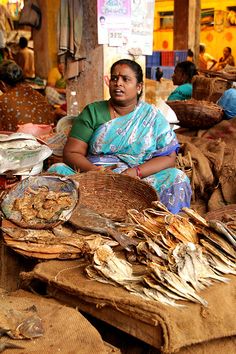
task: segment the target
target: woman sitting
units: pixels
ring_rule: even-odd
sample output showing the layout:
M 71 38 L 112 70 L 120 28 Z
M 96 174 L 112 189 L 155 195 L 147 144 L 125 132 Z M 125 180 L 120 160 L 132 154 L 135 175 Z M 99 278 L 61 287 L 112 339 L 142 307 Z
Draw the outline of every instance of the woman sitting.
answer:
M 143 87 L 143 74 L 140 65 L 134 61 L 127 59 L 123 59 L 114 63 L 111 68 L 111 76 L 109 84 L 110 99 L 89 104 L 75 119 L 69 136 L 64 149 L 64 162 L 70 166 L 55 165 L 48 170 L 66 174 L 71 174 L 78 170 L 83 171 L 100 170 L 104 166 L 115 165 L 114 172 L 126 174 L 135 178 L 140 178 L 151 184 L 159 193 L 161 202 L 165 204 L 172 213 L 178 213 L 182 207 L 190 205 L 191 195 L 191 189 L 188 177 L 181 171 L 175 168 L 176 151 L 180 148 L 177 139 L 168 122 L 156 107 L 140 100 Z
M 48 102 L 52 105 L 62 105 L 66 103 L 66 81 L 64 76 L 65 74 L 65 64 L 59 57 L 58 59 L 57 66 L 52 68 L 49 72 L 48 77 L 46 90 L 45 91 Z
M 229 47 L 225 47 L 223 51 L 223 55 L 219 60 L 219 61 L 213 69 L 219 71 L 224 69 L 226 65 L 235 66 L 235 62 L 234 58 L 232 54 L 232 49 Z
M 231 88 L 227 90 L 226 90 L 220 98 L 217 103 L 217 104 L 223 108 L 224 112 L 224 118 L 227 119 L 235 118 L 236 116 L 236 90 L 235 88 Z
M 192 83 L 191 83 L 193 76 L 198 74 L 195 64 L 189 61 L 185 61 L 178 63 L 175 68 L 174 73 L 172 77 L 173 84 L 178 86 L 169 96 L 167 99 L 168 101 L 172 100 L 186 100 L 191 98 L 192 96 Z
M 3 93 L 0 97 L 0 130 L 7 131 L 16 131 L 19 124 L 31 123 L 40 124 L 50 124 L 54 122 L 54 115 L 51 107 L 43 95 L 39 93 L 23 81 L 23 71 L 14 61 L 6 60 L 0 64 L 0 89 Z

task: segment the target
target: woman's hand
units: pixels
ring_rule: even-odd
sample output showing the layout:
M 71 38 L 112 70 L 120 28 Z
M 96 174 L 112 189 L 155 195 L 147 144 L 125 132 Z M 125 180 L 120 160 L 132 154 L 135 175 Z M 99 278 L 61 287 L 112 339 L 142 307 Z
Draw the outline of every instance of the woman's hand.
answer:
M 127 169 L 122 172 L 122 174 L 130 176 L 135 178 L 139 178 L 137 174 L 137 172 L 135 168 L 129 168 Z

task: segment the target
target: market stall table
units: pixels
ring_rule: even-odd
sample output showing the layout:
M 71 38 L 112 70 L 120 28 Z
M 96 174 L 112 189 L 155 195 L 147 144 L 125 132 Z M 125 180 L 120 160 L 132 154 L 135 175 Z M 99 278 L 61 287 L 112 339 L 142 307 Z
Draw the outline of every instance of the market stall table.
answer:
M 32 272 L 20 274 L 22 278 L 29 283 L 33 280 L 39 280 L 47 285 L 47 293 L 61 302 L 79 309 L 121 330 L 166 353 L 172 353 L 181 349 L 185 354 L 185 348 L 197 348 L 202 345 L 213 350 L 222 342 L 227 350 L 227 354 L 235 353 L 236 337 L 236 309 L 235 302 L 236 276 L 228 276 L 230 282 L 223 284 L 216 283 L 200 293 L 208 302 L 208 308 L 185 301 L 185 307 L 177 307 L 167 306 L 155 301 L 148 301 L 136 295 L 131 294 L 122 288 L 100 283 L 87 278 L 84 273 L 84 268 L 87 263 L 81 259 L 75 261 L 48 261 L 37 265 Z

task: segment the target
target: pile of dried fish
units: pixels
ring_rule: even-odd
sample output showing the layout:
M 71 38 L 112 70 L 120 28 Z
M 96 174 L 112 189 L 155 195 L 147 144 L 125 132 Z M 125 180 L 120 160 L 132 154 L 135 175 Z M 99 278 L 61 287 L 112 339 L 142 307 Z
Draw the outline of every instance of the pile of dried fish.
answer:
M 22 181 L 9 191 L 3 199 L 1 204 L 1 208 L 5 217 L 20 226 L 27 228 L 35 228 L 40 229 L 52 227 L 68 220 L 76 205 L 78 200 L 78 191 L 76 183 L 70 179 L 56 176 L 49 176 L 43 175 L 41 176 L 32 176 Z
M 2 226 L 3 236 L 5 243 L 15 251 L 20 254 L 26 256 L 41 259 L 73 259 L 80 258 L 86 255 L 93 254 L 97 248 L 105 244 L 112 246 L 116 246 L 118 243 L 105 236 L 97 234 L 86 233 L 75 229 L 68 224 L 59 225 L 51 229 L 38 230 L 32 229 L 25 229 L 3 219 Z
M 128 259 L 145 265 L 145 272 L 141 275 L 137 276 L 133 274 L 134 265 L 124 260 L 119 259 L 111 249 L 103 248 L 97 250 L 94 255 L 93 265 L 86 268 L 87 275 L 91 278 L 115 285 L 119 284 L 127 289 L 140 296 L 174 306 L 182 306 L 178 301 L 185 300 L 199 303 L 207 307 L 207 301 L 199 295 L 200 291 L 216 282 L 229 282 L 228 278 L 222 275 L 227 274 L 236 274 L 236 235 L 234 230 L 223 223 L 216 220 L 208 222 L 192 209 L 184 208 L 182 215 L 173 215 L 159 202 L 154 202 L 153 207 L 140 212 L 136 210 L 129 210 L 130 221 L 133 226 L 126 229 L 126 234 L 139 240 L 137 246 L 129 252 Z

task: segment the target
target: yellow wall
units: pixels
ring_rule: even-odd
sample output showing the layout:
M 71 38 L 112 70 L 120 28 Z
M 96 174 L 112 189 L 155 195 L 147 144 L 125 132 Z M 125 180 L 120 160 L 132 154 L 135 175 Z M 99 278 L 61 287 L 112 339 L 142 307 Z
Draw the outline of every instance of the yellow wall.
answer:
M 200 42 L 205 43 L 207 52 L 214 56 L 218 60 L 222 55 L 224 47 L 228 46 L 232 48 L 232 52 L 236 59 L 236 25 L 234 26 L 224 27 L 222 32 L 218 31 L 214 26 L 204 28 L 202 27 L 200 35 Z M 163 30 L 165 29 L 159 30 L 159 22 L 158 13 L 164 11 L 174 11 L 174 1 L 164 1 L 156 0 L 155 5 L 154 31 L 153 44 L 153 51 L 164 50 L 173 50 L 173 30 L 169 29 Z M 226 1 L 222 0 L 202 0 L 201 5 L 202 9 L 213 8 L 216 10 L 222 10 L 226 12 L 227 6 L 236 6 L 236 0 L 230 0 Z

